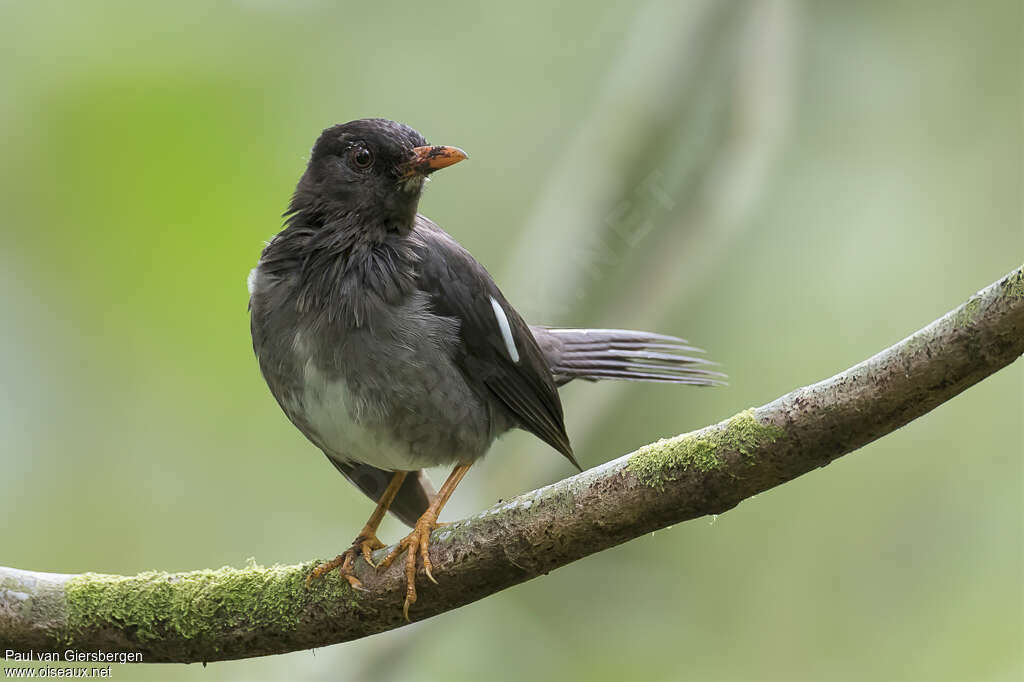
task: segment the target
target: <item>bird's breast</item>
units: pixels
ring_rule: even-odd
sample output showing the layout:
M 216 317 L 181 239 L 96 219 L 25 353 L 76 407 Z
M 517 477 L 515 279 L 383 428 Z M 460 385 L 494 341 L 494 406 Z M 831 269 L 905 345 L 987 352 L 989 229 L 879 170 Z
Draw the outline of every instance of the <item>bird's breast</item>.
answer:
M 358 327 L 342 323 L 324 324 L 324 316 L 301 315 L 276 290 L 274 283 L 257 269 L 250 277 L 252 293 L 253 336 L 262 371 L 278 402 L 294 424 L 333 460 L 362 462 L 386 470 L 410 470 L 479 458 L 488 449 L 496 434 L 509 427 L 495 425 L 491 407 L 453 363 L 453 352 L 458 340 L 458 322 L 432 313 L 423 295 L 417 294 L 394 306 L 380 306 Z

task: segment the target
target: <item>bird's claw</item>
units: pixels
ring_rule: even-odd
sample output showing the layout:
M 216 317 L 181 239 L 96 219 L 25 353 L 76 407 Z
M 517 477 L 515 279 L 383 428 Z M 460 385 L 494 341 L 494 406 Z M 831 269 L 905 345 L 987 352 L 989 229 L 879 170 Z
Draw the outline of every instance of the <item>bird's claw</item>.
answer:
M 364 592 L 368 591 L 354 573 L 354 560 L 360 554 L 371 567 L 377 567 L 372 561 L 372 551 L 386 547 L 374 534 L 361 533 L 353 542 L 351 547 L 330 561 L 321 564 L 315 567 L 306 578 L 306 587 L 309 588 L 314 580 L 319 579 L 337 567 L 340 577 L 344 577 L 353 589 Z
M 422 515 L 411 532 L 397 544 L 394 548 L 377 566 L 378 570 L 383 570 L 390 566 L 403 552 L 407 552 L 405 563 L 406 594 L 403 606 L 403 613 L 406 620 L 410 622 L 409 609 L 417 600 L 417 594 L 415 582 L 417 563 L 417 556 L 421 558 L 426 575 L 431 582 L 439 584 L 432 574 L 432 565 L 429 555 L 430 534 L 439 524 L 435 516 L 428 511 Z

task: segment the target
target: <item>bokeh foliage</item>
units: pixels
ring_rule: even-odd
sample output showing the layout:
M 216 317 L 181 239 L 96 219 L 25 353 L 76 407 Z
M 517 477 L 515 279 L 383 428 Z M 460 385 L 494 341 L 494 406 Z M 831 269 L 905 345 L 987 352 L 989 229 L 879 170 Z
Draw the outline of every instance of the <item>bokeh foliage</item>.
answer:
M 6 135 L 0 168 L 4 245 L 0 253 L 0 516 L 6 520 L 2 564 L 57 572 L 175 570 L 332 557 L 360 527 L 370 507 L 287 422 L 263 385 L 250 349 L 244 279 L 278 220 L 316 133 L 330 123 L 376 114 L 408 122 L 434 142 L 461 145 L 472 159 L 436 176 L 421 206 L 490 268 L 512 302 L 537 323 L 644 326 L 688 337 L 724 364 L 732 385 L 719 391 L 611 384 L 572 386 L 563 392 L 570 434 L 586 467 L 663 436 L 697 428 L 843 369 L 924 325 L 1022 261 L 1022 12 L 1019 2 L 719 2 L 434 4 L 241 1 L 230 3 L 5 3 L 0 6 L 0 115 Z M 428 623 L 325 650 L 215 665 L 117 668 L 116 679 L 641 679 L 1018 679 L 1022 672 L 1022 369 L 1013 366 L 892 436 L 717 518 L 659 532 Z M 512 434 L 467 478 L 449 509 L 457 516 L 571 473 L 561 459 L 531 436 Z M 395 539 L 402 529 L 389 520 L 382 536 Z

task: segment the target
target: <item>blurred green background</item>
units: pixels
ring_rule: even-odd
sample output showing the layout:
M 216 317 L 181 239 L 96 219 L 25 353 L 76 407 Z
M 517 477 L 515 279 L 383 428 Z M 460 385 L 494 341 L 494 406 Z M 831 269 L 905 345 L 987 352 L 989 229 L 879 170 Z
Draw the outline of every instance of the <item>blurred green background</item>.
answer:
M 122 573 L 299 561 L 335 555 L 359 529 L 371 507 L 284 418 L 262 381 L 250 347 L 244 278 L 273 233 L 316 134 L 332 122 L 382 115 L 414 125 L 433 142 L 462 146 L 472 159 L 436 176 L 420 206 L 487 265 L 513 303 L 534 323 L 648 328 L 685 336 L 723 364 L 732 385 L 712 390 L 613 384 L 570 386 L 563 393 L 569 430 L 583 466 L 594 466 L 662 436 L 698 428 L 840 371 L 916 330 L 1022 262 L 1024 22 L 1020 2 L 679 2 L 436 4 L 240 1 L 227 3 L 4 3 L 0 6 L 3 244 L 0 254 L 0 518 L 5 519 L 2 564 L 44 571 Z M 520 680 L 1017 680 L 1022 671 L 1022 378 L 1018 363 L 863 451 L 746 502 L 727 514 L 660 531 L 424 624 L 313 652 L 210 665 L 117 667 L 119 680 Z M 562 458 L 534 438 L 516 433 L 505 437 L 460 488 L 446 515 L 458 517 L 572 473 Z M 397 540 L 403 528 L 389 519 L 381 537 Z

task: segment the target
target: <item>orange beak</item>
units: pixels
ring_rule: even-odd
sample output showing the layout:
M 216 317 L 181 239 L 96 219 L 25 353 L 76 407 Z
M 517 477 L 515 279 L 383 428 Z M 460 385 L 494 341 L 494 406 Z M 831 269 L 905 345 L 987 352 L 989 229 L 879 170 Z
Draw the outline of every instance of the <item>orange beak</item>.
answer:
M 450 146 L 429 146 L 414 147 L 412 157 L 406 165 L 406 176 L 415 174 L 426 175 L 432 172 L 452 165 L 468 158 L 467 154 L 459 148 Z

